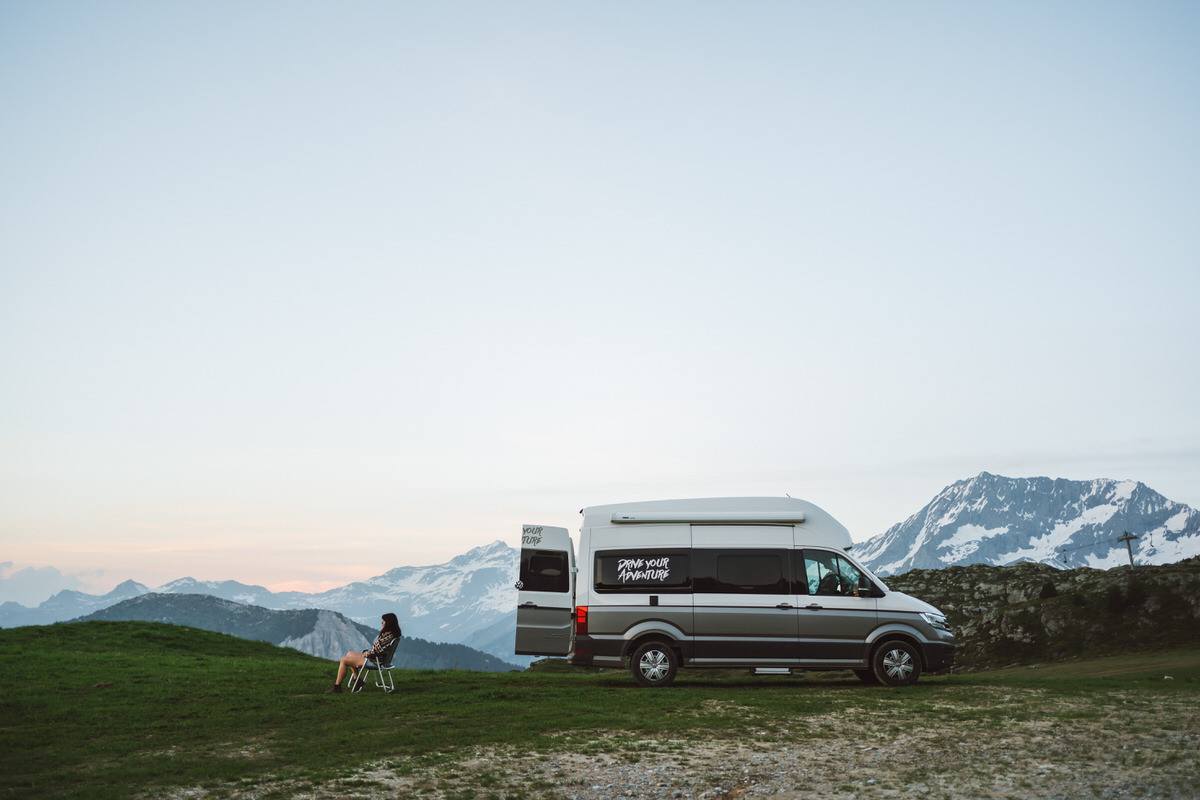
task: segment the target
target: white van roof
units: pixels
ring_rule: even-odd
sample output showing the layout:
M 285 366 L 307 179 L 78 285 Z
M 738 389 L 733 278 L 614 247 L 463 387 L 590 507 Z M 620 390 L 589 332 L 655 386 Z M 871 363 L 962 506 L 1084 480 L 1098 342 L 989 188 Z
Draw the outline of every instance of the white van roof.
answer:
M 797 541 L 808 540 L 843 548 L 850 547 L 851 540 L 848 530 L 832 516 L 813 503 L 791 497 L 717 497 L 633 502 L 593 506 L 582 509 L 583 527 L 593 527 L 647 523 L 668 524 L 672 523 L 721 524 L 793 524 L 797 526 Z

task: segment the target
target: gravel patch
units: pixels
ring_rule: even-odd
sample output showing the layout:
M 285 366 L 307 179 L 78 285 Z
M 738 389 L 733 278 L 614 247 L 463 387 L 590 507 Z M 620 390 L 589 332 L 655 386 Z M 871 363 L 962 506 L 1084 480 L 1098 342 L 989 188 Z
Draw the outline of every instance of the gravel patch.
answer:
M 527 752 L 511 747 L 473 749 L 467 752 L 410 758 L 402 755 L 317 785 L 279 782 L 220 792 L 223 797 L 285 796 L 323 800 L 354 795 L 455 800 L 462 798 L 553 798 L 557 800 L 726 800 L 760 798 L 787 800 L 931 797 L 960 798 L 1180 798 L 1200 798 L 1200 717 L 1189 698 L 1130 699 L 1117 692 L 1096 700 L 1087 696 L 1046 701 L 1044 718 L 947 718 L 955 706 L 919 715 L 853 708 L 755 730 L 736 739 L 688 738 L 634 738 L 611 731 L 569 734 L 547 751 Z M 750 715 L 750 710 L 732 703 L 702 706 L 701 712 Z M 975 702 L 1005 704 L 1010 692 L 986 693 Z M 184 791 L 178 797 L 204 797 Z

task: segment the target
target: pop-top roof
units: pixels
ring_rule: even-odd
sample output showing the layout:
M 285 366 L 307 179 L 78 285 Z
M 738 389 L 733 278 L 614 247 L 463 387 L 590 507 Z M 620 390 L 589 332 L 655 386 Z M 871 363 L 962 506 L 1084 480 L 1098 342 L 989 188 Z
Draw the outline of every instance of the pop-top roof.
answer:
M 593 506 L 582 509 L 584 527 L 650 524 L 722 524 L 726 525 L 793 524 L 815 539 L 840 543 L 836 546 L 849 546 L 851 540 L 847 529 L 823 509 L 808 501 L 787 497 L 717 497 L 633 502 Z

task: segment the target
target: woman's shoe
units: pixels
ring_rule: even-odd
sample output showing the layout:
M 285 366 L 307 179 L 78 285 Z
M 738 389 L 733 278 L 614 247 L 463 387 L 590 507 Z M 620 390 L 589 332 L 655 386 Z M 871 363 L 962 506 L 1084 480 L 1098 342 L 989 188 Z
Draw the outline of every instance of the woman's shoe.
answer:
M 327 689 L 326 693 L 342 693 L 342 685 L 335 683 L 328 689 Z

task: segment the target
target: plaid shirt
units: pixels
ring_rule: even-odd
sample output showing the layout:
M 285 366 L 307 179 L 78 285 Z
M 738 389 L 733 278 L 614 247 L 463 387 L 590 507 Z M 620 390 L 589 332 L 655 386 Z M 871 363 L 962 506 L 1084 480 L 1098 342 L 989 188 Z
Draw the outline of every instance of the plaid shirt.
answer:
M 384 651 L 400 638 L 391 632 L 384 631 L 379 634 L 370 650 L 365 652 L 365 657 L 377 660 Z

